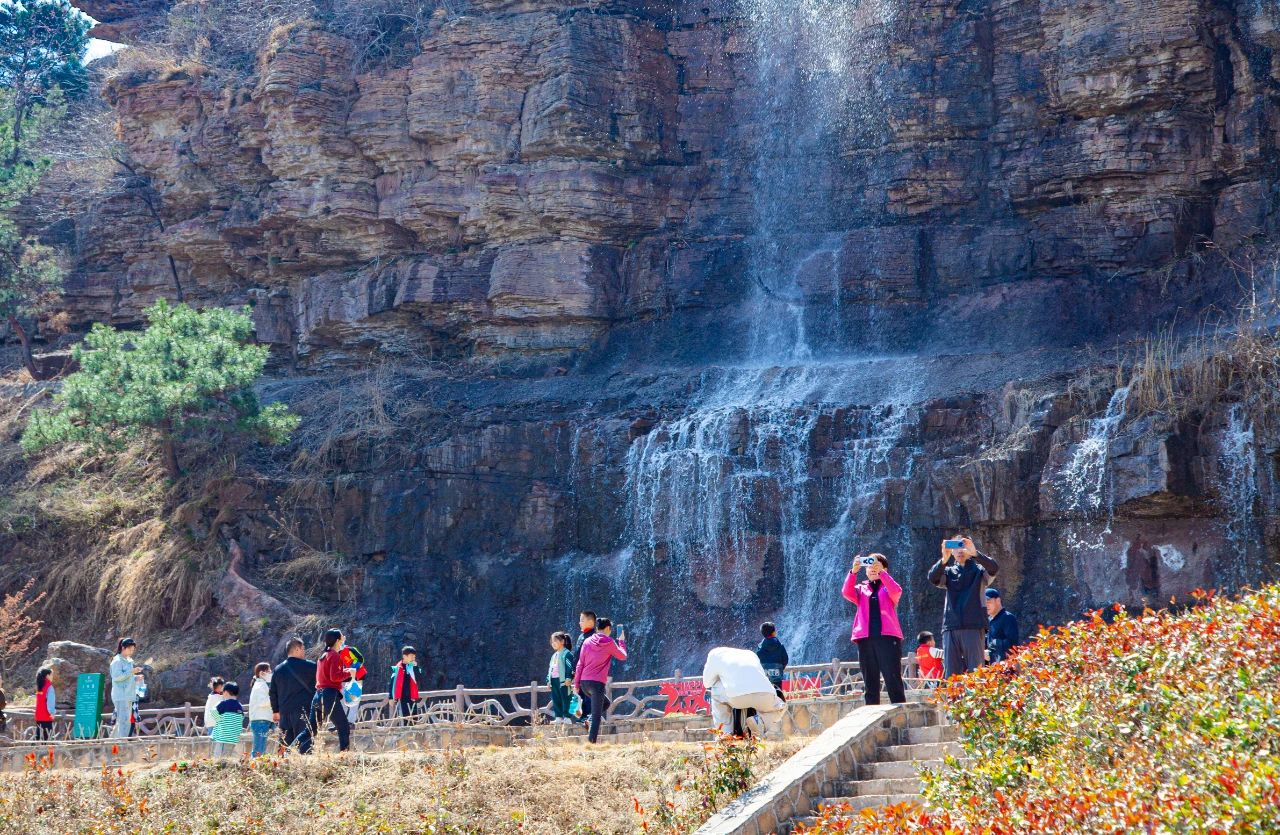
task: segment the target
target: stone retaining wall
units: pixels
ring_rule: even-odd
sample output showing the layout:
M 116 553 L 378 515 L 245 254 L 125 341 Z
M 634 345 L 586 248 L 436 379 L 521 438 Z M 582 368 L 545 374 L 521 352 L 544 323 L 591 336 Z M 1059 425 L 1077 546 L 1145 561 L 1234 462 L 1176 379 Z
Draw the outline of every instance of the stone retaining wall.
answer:
M 813 801 L 820 796 L 824 784 L 852 771 L 856 763 L 873 761 L 878 747 L 890 743 L 900 729 L 925 725 L 936 720 L 938 710 L 930 705 L 911 703 L 904 705 L 882 705 L 857 708 L 822 733 L 815 741 L 798 752 L 758 784 L 696 830 L 695 835 L 769 835 L 777 830 L 779 824 L 798 814 L 810 812 Z

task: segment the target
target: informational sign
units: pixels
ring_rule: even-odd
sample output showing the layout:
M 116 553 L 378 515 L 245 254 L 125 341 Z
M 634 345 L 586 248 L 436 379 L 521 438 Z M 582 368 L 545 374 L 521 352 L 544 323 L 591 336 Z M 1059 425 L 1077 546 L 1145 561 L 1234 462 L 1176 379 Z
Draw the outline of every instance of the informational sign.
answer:
M 104 689 L 105 675 L 101 673 L 80 673 L 77 678 L 76 695 L 73 728 L 73 739 L 95 739 L 98 735 L 104 703 Z
M 667 682 L 662 684 L 659 689 L 660 694 L 666 696 L 667 700 L 664 710 L 664 714 L 684 714 L 709 713 L 709 706 L 705 697 L 705 688 L 700 680 L 694 679 L 675 682 Z

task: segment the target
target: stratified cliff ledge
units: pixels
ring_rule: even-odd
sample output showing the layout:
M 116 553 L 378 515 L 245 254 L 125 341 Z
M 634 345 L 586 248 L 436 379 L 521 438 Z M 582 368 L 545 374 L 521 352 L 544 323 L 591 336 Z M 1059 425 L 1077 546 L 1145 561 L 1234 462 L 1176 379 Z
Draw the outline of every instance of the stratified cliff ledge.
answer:
M 356 72 L 356 46 L 311 24 L 276 33 L 251 81 L 239 88 L 194 72 L 139 72 L 115 79 L 108 91 L 130 154 L 160 194 L 164 233 L 127 197 L 101 207 L 101 220 L 86 233 L 69 304 L 80 319 L 128 322 L 173 285 L 165 255 L 174 256 L 187 292 L 207 302 L 258 302 L 260 334 L 316 366 L 379 349 L 454 357 L 587 349 L 616 323 L 684 311 L 727 308 L 742 293 L 743 239 L 753 233 L 751 152 L 761 130 L 748 49 L 733 4 L 581 7 L 558 3 L 476 3 L 463 15 L 440 14 L 409 65 Z M 1040 321 L 1038 339 L 1091 337 L 1142 324 L 1115 299 L 1138 299 L 1138 319 L 1153 320 L 1184 303 L 1200 306 L 1217 291 L 1215 270 L 1190 257 L 1210 243 L 1229 252 L 1275 228 L 1276 22 L 1261 6 L 1186 0 L 1165 3 L 915 0 L 901 4 L 882 54 L 871 54 L 854 83 L 862 87 L 837 137 L 840 164 L 805 186 L 825 212 L 818 226 L 796 216 L 795 236 L 832 236 L 839 304 L 968 311 L 998 308 Z M 994 338 L 1023 337 L 1019 326 Z
M 844 19 L 840 100 L 808 145 L 761 90 L 760 4 L 479 2 L 439 13 L 407 60 L 370 67 L 356 44 L 312 20 L 276 30 L 247 80 L 137 61 L 106 88 L 131 166 L 150 182 L 160 222 L 131 190 L 105 200 L 81 229 L 67 303 L 75 321 L 132 324 L 155 297 L 175 295 L 170 256 L 188 301 L 252 305 L 259 338 L 278 347 L 274 390 L 316 421 L 330 420 L 324 393 L 352 382 L 346 373 L 395 360 L 403 371 L 379 372 L 380 431 L 352 430 L 304 480 L 283 463 L 296 449 L 262 461 L 253 505 L 231 526 L 251 571 L 291 559 L 297 544 L 343 556 L 354 596 L 313 601 L 317 610 L 347 619 L 376 657 L 403 639 L 419 644 L 440 684 L 538 677 L 526 650 L 588 601 L 645 630 L 634 671 L 662 672 L 716 639 L 744 639 L 763 616 L 781 617 L 814 661 L 840 649 L 840 607 L 822 578 L 868 541 L 893 549 L 908 583 L 909 628 L 934 628 L 938 605 L 921 578 L 941 536 L 962 525 L 1004 559 L 1007 602 L 1031 623 L 1057 621 L 1107 601 L 1159 602 L 1202 585 L 1238 585 L 1268 571 L 1276 550 L 1275 425 L 1226 401 L 1188 419 L 1136 415 L 1107 383 L 1071 375 L 1094 361 L 1080 349 L 1235 306 L 1248 265 L 1268 258 L 1277 222 L 1280 15 L 1259 4 L 1206 0 L 867 0 Z M 785 303 L 810 334 L 774 361 L 758 352 L 760 325 L 759 252 L 768 249 L 793 265 Z M 762 194 L 776 195 L 786 212 L 762 222 Z M 297 526 L 285 538 L 277 527 L 286 506 Z

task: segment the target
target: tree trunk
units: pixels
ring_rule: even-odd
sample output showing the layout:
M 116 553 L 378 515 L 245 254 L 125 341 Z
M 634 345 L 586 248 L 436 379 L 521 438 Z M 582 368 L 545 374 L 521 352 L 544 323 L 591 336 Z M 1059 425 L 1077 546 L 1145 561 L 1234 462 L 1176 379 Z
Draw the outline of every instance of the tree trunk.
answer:
M 177 481 L 182 474 L 178 459 L 176 445 L 172 432 L 172 423 L 166 420 L 161 426 L 161 451 L 166 471 L 171 481 Z
M 30 375 L 36 380 L 48 379 L 50 375 L 45 374 L 35 363 L 30 344 L 30 336 L 17 317 L 12 315 L 8 317 L 8 322 L 20 341 L 23 362 Z

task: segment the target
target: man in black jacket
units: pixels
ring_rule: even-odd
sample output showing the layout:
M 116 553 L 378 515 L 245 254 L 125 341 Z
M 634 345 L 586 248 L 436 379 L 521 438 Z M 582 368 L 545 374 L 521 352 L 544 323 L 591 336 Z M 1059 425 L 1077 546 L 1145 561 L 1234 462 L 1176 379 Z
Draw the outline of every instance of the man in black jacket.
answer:
M 785 648 L 777 637 L 775 624 L 771 622 L 766 622 L 761 625 L 761 632 L 763 639 L 755 650 L 770 681 L 774 686 L 779 696 L 782 697 L 781 685 L 783 680 L 785 669 L 789 662 L 789 657 Z
M 987 648 L 989 652 L 989 662 L 996 663 L 1005 660 L 1009 651 L 1020 642 L 1016 618 L 1011 612 L 1003 607 L 1000 592 L 994 588 L 987 588 L 984 594 L 984 601 L 989 620 L 987 640 Z
M 946 548 L 947 540 L 942 543 L 942 558 L 929 570 L 929 582 L 946 591 L 943 626 L 944 677 L 974 670 L 983 665 L 988 622 L 983 596 L 986 587 L 997 574 L 999 567 L 997 561 L 978 552 L 970 537 L 956 537 L 964 545 L 960 548 Z
M 269 687 L 269 697 L 274 719 L 283 732 L 285 744 L 291 747 L 296 740 L 300 753 L 308 754 L 313 746 L 308 715 L 316 687 L 316 663 L 305 659 L 305 645 L 300 637 L 294 636 L 288 641 L 286 649 L 288 657 L 274 669 Z

